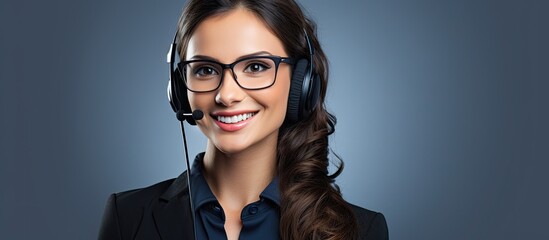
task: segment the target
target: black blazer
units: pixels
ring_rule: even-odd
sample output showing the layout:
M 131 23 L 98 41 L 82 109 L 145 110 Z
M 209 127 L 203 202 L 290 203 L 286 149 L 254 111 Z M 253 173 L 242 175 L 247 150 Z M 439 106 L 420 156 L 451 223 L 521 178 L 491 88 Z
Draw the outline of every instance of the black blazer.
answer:
M 104 213 L 98 239 L 103 240 L 120 240 L 124 239 L 147 240 L 172 240 L 193 239 L 193 233 L 187 187 L 186 173 L 182 173 L 178 178 L 164 181 L 148 187 L 110 195 Z M 375 212 L 349 204 L 359 221 L 360 230 L 360 239 L 383 240 L 388 239 L 388 232 L 386 222 L 383 214 Z

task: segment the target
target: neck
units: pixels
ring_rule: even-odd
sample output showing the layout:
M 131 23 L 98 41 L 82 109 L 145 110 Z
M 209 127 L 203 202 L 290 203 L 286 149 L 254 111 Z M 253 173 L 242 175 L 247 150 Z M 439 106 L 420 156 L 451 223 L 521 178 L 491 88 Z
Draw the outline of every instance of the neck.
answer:
M 248 204 L 259 200 L 259 195 L 272 180 L 276 172 L 276 166 L 277 162 L 276 155 L 276 150 L 277 138 L 271 144 L 260 144 L 260 146 L 253 146 L 241 152 L 228 154 L 222 152 L 218 149 L 209 141 L 204 158 L 204 173 L 206 180 L 212 191 L 225 210 L 226 209 L 240 210 Z

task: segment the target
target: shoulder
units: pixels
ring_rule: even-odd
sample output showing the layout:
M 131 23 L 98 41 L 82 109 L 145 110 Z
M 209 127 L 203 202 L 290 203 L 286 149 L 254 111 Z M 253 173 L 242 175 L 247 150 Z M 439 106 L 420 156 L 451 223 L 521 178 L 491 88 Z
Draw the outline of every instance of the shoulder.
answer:
M 130 238 L 137 230 L 140 226 L 149 221 L 145 216 L 150 215 L 146 213 L 151 211 L 151 207 L 154 203 L 173 183 L 175 179 L 171 179 L 143 188 L 135 189 L 118 193 L 114 193 L 109 196 L 103 215 L 99 235 L 99 239 L 125 239 Z
M 112 194 L 111 196 L 116 202 L 119 211 L 124 209 L 120 209 L 120 207 L 125 208 L 138 208 L 146 206 L 150 204 L 153 200 L 157 199 L 171 186 L 175 179 L 170 179 L 155 184 L 147 187 L 135 189 L 117 193 Z
M 358 221 L 359 229 L 359 239 L 385 240 L 388 239 L 388 229 L 385 217 L 382 213 L 373 211 L 348 203 L 348 204 L 354 213 Z

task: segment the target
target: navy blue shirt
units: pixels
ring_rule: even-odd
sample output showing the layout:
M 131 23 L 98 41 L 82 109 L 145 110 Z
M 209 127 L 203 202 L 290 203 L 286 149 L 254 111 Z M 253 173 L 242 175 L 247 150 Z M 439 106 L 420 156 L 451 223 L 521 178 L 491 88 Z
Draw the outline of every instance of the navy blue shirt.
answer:
M 196 234 L 198 239 L 227 239 L 224 227 L 225 220 L 224 211 L 216 198 L 212 192 L 203 175 L 203 161 L 204 153 L 196 155 L 191 171 L 191 188 L 193 196 L 193 202 L 195 213 Z M 268 239 L 279 240 L 280 196 L 278 185 L 278 179 L 276 176 L 259 196 L 259 201 L 249 204 L 243 208 L 241 215 L 242 227 L 239 238 L 240 240 L 255 239 L 270 240 Z

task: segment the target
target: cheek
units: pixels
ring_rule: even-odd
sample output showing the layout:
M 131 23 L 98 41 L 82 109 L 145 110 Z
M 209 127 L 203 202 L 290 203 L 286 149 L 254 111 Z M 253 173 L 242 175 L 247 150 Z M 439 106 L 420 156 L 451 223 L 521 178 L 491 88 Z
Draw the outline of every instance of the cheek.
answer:
M 191 109 L 191 111 L 200 110 L 206 115 L 211 109 L 214 102 L 214 96 L 210 93 L 195 93 L 188 91 L 188 99 Z M 205 117 L 203 117 L 200 121 L 196 121 L 197 125 L 201 128 L 202 125 L 209 123 L 209 118 Z
M 278 78 L 275 84 L 271 88 L 267 89 L 271 91 L 265 94 L 261 94 L 265 102 L 265 106 L 270 107 L 277 120 L 284 120 L 286 113 L 289 95 L 290 85 L 290 74 L 284 74 Z
M 203 111 L 204 114 L 208 114 L 209 108 L 211 108 L 212 102 L 215 101 L 211 99 L 215 98 L 208 93 L 195 93 L 188 91 L 188 98 L 191 108 L 193 111 L 198 109 L 199 110 Z M 206 117 L 205 117 L 200 120 L 201 121 L 196 121 L 197 125 L 200 130 L 205 136 L 209 136 L 209 127 L 207 127 L 214 123 L 210 123 L 210 118 Z
M 192 92 L 187 90 L 187 94 L 189 103 L 190 103 L 191 109 L 195 109 L 196 107 L 197 98 L 196 100 L 196 94 Z
M 195 110 L 197 109 L 201 109 L 205 107 L 208 101 L 212 101 L 210 100 L 212 99 L 208 100 L 209 94 L 201 93 L 194 93 L 190 91 L 187 90 L 188 98 L 191 108 L 191 109 Z

